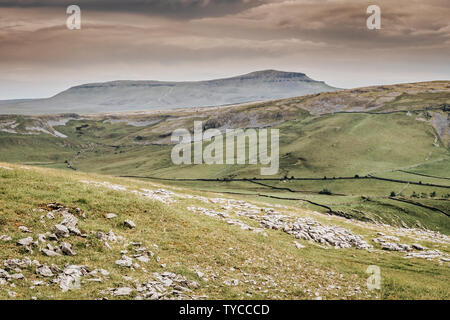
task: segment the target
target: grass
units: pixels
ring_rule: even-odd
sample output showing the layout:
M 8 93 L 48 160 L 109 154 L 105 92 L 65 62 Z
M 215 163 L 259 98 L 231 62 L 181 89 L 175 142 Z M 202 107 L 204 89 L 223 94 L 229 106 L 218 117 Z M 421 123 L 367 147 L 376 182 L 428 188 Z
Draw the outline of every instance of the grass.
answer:
M 449 104 L 448 82 L 431 82 L 349 90 L 234 107 L 214 108 L 199 111 L 176 110 L 164 113 L 117 115 L 131 121 L 148 121 L 146 126 L 133 126 L 123 122 L 110 123 L 101 115 L 71 121 L 53 128 L 68 137 L 64 139 L 45 134 L 29 135 L 26 128 L 46 125 L 40 117 L 16 116 L 18 134 L 0 132 L 0 161 L 18 165 L 6 164 L 15 170 L 0 169 L 0 234 L 12 234 L 14 242 L 1 244 L 0 259 L 27 255 L 19 251 L 14 241 L 25 236 L 16 229 L 22 224 L 31 227 L 34 233 L 44 233 L 50 225 L 41 223 L 39 205 L 56 201 L 70 207 L 80 207 L 89 217 L 79 223 L 88 232 L 112 230 L 130 241 L 137 240 L 152 248 L 157 243 L 160 262 L 152 260 L 146 267 L 147 273 L 120 269 L 114 262 L 125 248 L 119 243 L 109 251 L 90 233 L 87 239 L 71 239 L 78 255 L 72 258 L 64 257 L 48 258 L 34 252 L 32 256 L 42 262 L 62 265 L 67 262 L 111 270 L 111 277 L 102 283 L 84 283 L 82 291 L 63 293 L 52 285 L 29 291 L 29 282 L 14 281 L 20 298 L 27 299 L 37 295 L 39 299 L 102 298 L 101 288 L 134 285 L 122 277 L 126 274 L 139 281 L 150 280 L 152 271 L 162 271 L 161 262 L 167 263 L 167 270 L 183 274 L 189 279 L 201 282 L 199 293 L 214 299 L 293 299 L 314 298 L 317 291 L 323 298 L 448 299 L 449 267 L 434 261 L 406 260 L 401 253 L 369 252 L 353 249 L 327 250 L 311 245 L 301 250 L 296 249 L 291 236 L 275 230 L 267 230 L 268 237 L 242 230 L 216 219 L 195 214 L 185 208 L 189 206 L 207 206 L 196 200 L 186 198 L 168 206 L 134 194 L 79 183 L 83 179 L 118 183 L 132 189 L 162 187 L 188 194 L 231 197 L 263 205 L 286 205 L 288 214 L 313 217 L 323 223 L 341 225 L 369 239 L 388 226 L 361 224 L 358 220 L 392 225 L 425 228 L 450 235 L 449 211 L 450 161 L 447 136 L 439 137 L 430 120 L 433 115 L 419 110 Z M 224 178 L 261 178 L 259 165 L 173 165 L 170 156 L 172 146 L 167 144 L 174 128 L 191 128 L 194 120 L 200 120 L 214 126 L 252 127 L 255 123 L 280 129 L 280 170 L 277 177 L 318 178 L 307 181 L 292 180 L 262 181 L 264 185 L 243 181 L 223 181 Z M 355 291 L 356 286 L 365 289 L 366 269 L 371 263 L 382 267 L 383 285 L 381 292 Z M 209 178 L 217 181 L 164 181 L 148 179 L 135 180 L 113 177 L 125 175 L 177 178 Z M 328 210 L 303 200 L 328 206 L 354 219 L 350 220 L 324 215 Z M 369 174 L 377 177 L 408 181 L 404 183 L 369 179 L 338 180 L 332 177 L 362 177 Z M 197 277 L 196 270 L 217 276 L 215 281 L 203 281 Z M 139 227 L 130 231 L 121 224 L 127 217 L 136 222 Z M 240 279 L 239 285 L 233 288 L 222 284 L 231 278 Z M 426 246 L 448 252 L 448 246 L 424 242 Z M 120 216 L 114 222 L 104 218 L 107 212 L 115 212 Z M 8 298 L 9 287 L 0 287 L 0 298 Z M 27 281 L 37 279 L 32 269 L 27 271 Z M 29 170 L 21 168 L 20 164 L 39 166 Z M 324 290 L 331 283 L 341 289 Z M 340 111 L 362 111 L 358 113 L 334 113 Z M 368 110 L 387 113 L 371 114 Z M 277 282 L 277 286 L 270 285 L 271 279 Z M 257 286 L 245 281 L 257 281 Z M 1 119 L 9 122 L 10 115 Z M 221 209 L 208 204 L 210 209 Z
M 154 189 L 162 186 L 151 182 L 58 170 L 39 168 L 24 169 L 17 165 L 1 164 L 15 170 L 0 169 L 0 234 L 10 234 L 14 241 L 1 244 L 0 259 L 29 257 L 47 264 L 84 264 L 91 268 L 103 268 L 111 272 L 111 276 L 102 283 L 82 282 L 82 289 L 63 293 L 56 285 L 43 286 L 31 291 L 29 282 L 38 279 L 31 268 L 23 272 L 27 280 L 14 280 L 15 288 L 0 286 L 0 299 L 9 299 L 8 291 L 12 290 L 18 293 L 20 299 L 30 299 L 33 295 L 40 299 L 92 299 L 104 297 L 100 290 L 111 287 L 133 286 L 133 282 L 122 277 L 126 275 L 137 281 L 149 280 L 152 272 L 173 271 L 199 282 L 201 286 L 196 294 L 205 295 L 212 299 L 313 299 L 317 291 L 323 298 L 332 299 L 449 299 L 449 279 L 448 266 L 432 261 L 404 259 L 400 253 L 372 252 L 353 249 L 326 250 L 304 242 L 307 248 L 300 250 L 295 248 L 292 236 L 279 231 L 267 230 L 268 237 L 239 229 L 214 218 L 198 215 L 185 209 L 188 205 L 214 207 L 192 199 L 183 199 L 168 205 L 127 192 L 113 190 L 79 182 L 83 180 L 117 183 L 131 190 L 142 188 Z M 34 235 L 46 232 L 53 222 L 39 219 L 43 213 L 38 210 L 39 206 L 51 202 L 57 202 L 69 207 L 80 207 L 88 218 L 80 220 L 80 229 L 90 234 L 86 239 L 73 237 L 67 240 L 72 243 L 78 255 L 72 257 L 46 257 L 35 250 L 33 254 L 27 254 L 19 249 L 14 243 L 25 235 L 17 230 L 21 224 L 31 228 Z M 120 257 L 120 251 L 126 249 L 122 244 L 115 244 L 109 252 L 90 232 L 110 230 L 130 241 L 139 241 L 154 251 L 161 261 L 151 260 L 145 267 L 148 272 L 125 270 L 115 265 L 114 261 Z M 310 216 L 324 224 L 341 225 L 369 239 L 375 237 L 376 227 L 350 223 L 342 218 L 321 215 L 295 206 L 283 210 L 290 215 Z M 365 271 L 370 264 L 380 265 L 382 272 L 382 290 L 369 292 L 364 286 L 368 276 Z M 184 188 L 165 187 L 179 193 L 217 197 L 217 195 Z M 129 218 L 137 224 L 137 228 L 130 230 L 123 227 L 121 222 Z M 222 282 L 229 279 L 239 279 L 239 285 L 235 287 L 226 286 Z M 199 269 L 211 279 L 207 282 L 199 279 L 196 273 Z M 118 214 L 117 220 L 107 220 L 104 215 L 110 211 Z M 445 252 L 449 251 L 448 245 L 441 244 L 436 247 Z M 325 290 L 330 284 L 340 288 Z M 264 207 L 269 203 L 253 202 Z M 160 263 L 166 263 L 166 269 L 161 268 Z M 361 293 L 355 291 L 356 286 L 361 288 Z M 246 280 L 257 281 L 254 285 Z M 214 273 L 216 280 L 211 280 Z M 232 198 L 245 199 L 238 196 Z
M 448 156 L 448 151 L 445 147 L 437 148 L 433 146 L 434 136 L 433 128 L 429 124 L 416 121 L 404 114 L 374 115 L 360 115 L 337 114 L 318 117 L 311 117 L 299 120 L 289 121 L 275 128 L 280 130 L 280 168 L 279 176 L 311 177 L 361 175 L 373 172 L 392 170 L 433 161 Z M 83 154 L 74 161 L 75 166 L 81 170 L 109 174 L 149 175 L 165 177 L 219 178 L 228 176 L 247 177 L 260 176 L 260 166 L 197 165 L 173 166 L 170 159 L 171 145 L 151 145 L 121 144 L 122 139 L 128 139 L 126 135 L 115 136 L 115 141 L 108 138 L 111 134 L 120 134 L 121 130 L 117 125 L 110 125 L 102 123 L 100 129 L 91 124 L 90 130 L 79 138 L 85 143 L 97 144 L 93 150 L 84 150 Z M 60 131 L 75 139 L 70 126 Z M 78 125 L 85 123 L 77 120 Z M 137 130 L 132 126 L 130 130 Z
M 441 144 L 439 148 L 433 145 L 435 133 L 429 123 L 417 121 L 404 113 L 394 114 L 338 114 L 316 117 L 301 113 L 296 120 L 287 121 L 277 127 L 280 131 L 280 176 L 328 178 L 326 180 L 308 181 L 292 181 L 269 184 L 276 187 L 288 187 L 299 192 L 292 193 L 244 183 L 195 182 L 183 184 L 193 189 L 224 191 L 242 193 L 269 193 L 281 197 L 296 197 L 310 200 L 336 208 L 355 218 L 367 218 L 397 225 L 403 223 L 410 226 L 422 225 L 449 234 L 448 217 L 428 209 L 387 199 L 391 192 L 401 196 L 410 197 L 415 193 L 428 195 L 427 204 L 450 213 L 448 197 L 449 189 L 383 181 L 359 179 L 351 180 L 332 180 L 336 177 L 372 174 L 379 177 L 449 186 L 449 180 L 417 175 L 413 173 L 425 174 L 445 178 L 450 165 L 448 149 Z M 122 123 L 112 123 L 90 120 L 73 120 L 55 128 L 69 137 L 65 140 L 44 135 L 34 136 L 15 135 L 4 133 L 0 134 L 1 160 L 6 161 L 40 165 L 44 167 L 65 168 L 67 161 L 78 170 L 113 175 L 127 175 L 181 178 L 202 178 L 221 179 L 225 177 L 242 178 L 260 177 L 260 166 L 238 165 L 190 165 L 174 166 L 170 158 L 171 145 L 142 145 L 134 143 L 136 136 L 146 136 L 149 141 L 157 138 L 151 130 L 154 126 L 135 127 Z M 304 204 L 306 208 L 322 211 L 320 207 Z M 331 195 L 317 193 L 325 189 L 331 191 Z M 435 198 L 428 197 L 432 192 L 436 193 Z M 366 196 L 377 201 L 365 201 Z M 412 173 L 407 173 L 398 170 L 405 170 Z

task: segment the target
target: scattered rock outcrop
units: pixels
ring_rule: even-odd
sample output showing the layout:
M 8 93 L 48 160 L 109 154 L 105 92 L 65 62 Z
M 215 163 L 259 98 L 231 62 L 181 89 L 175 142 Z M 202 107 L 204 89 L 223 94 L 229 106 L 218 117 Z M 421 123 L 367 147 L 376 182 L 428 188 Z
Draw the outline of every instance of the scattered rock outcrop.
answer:
M 347 248 L 354 247 L 360 249 L 369 249 L 373 247 L 365 241 L 362 236 L 354 234 L 348 230 L 337 226 L 327 226 L 323 225 L 311 218 L 300 218 L 284 215 L 264 215 L 261 220 L 261 224 L 265 227 L 270 229 L 281 230 L 292 235 L 296 238 L 316 242 L 320 244 L 332 246 L 335 248 Z
M 429 260 L 438 259 L 445 262 L 450 262 L 450 256 L 447 254 L 445 254 L 439 250 L 435 249 L 436 250 L 427 250 L 419 252 L 411 252 L 406 255 L 405 254 L 405 258 L 420 258 Z
M 383 233 L 379 232 L 376 234 L 380 237 L 372 239 L 374 242 L 380 244 L 382 249 L 383 250 L 392 251 L 407 252 L 412 251 L 412 247 L 410 245 L 406 244 L 398 243 L 400 239 L 394 236 L 386 235 Z
M 199 288 L 200 286 L 197 282 L 188 280 L 184 276 L 169 272 L 165 272 L 161 273 L 153 273 L 154 280 L 139 284 L 136 290 L 139 294 L 139 296 L 145 299 L 198 299 L 198 297 L 191 295 L 192 291 Z
M 107 233 L 100 231 L 89 231 L 91 236 L 88 240 L 76 239 L 75 237 L 84 238 L 88 236 L 78 225 L 86 216 L 79 208 L 71 209 L 59 204 L 53 203 L 42 208 L 41 222 L 47 227 L 41 234 L 33 233 L 33 229 L 39 229 L 22 226 L 18 230 L 31 235 L 18 240 L 17 244 L 30 253 L 36 248 L 40 254 L 45 255 L 46 265 L 30 258 L 18 259 L 6 259 L 0 266 L 0 285 L 26 282 L 29 272 L 40 280 L 32 282 L 33 286 L 46 285 L 53 285 L 64 292 L 78 289 L 86 282 L 103 282 L 110 272 L 101 268 L 93 270 L 86 266 L 75 264 L 81 262 L 76 258 L 78 250 L 80 255 L 90 246 L 99 244 L 95 237 L 108 248 L 115 251 L 120 244 L 121 253 L 116 256 L 114 272 L 119 272 L 126 282 L 103 292 L 116 297 L 125 297 L 139 299 L 198 299 L 205 298 L 194 294 L 200 285 L 179 274 L 170 272 L 152 273 L 152 280 L 143 282 L 135 281 L 130 277 L 133 270 L 147 274 L 146 267 L 169 268 L 167 261 L 160 261 L 156 244 L 156 254 L 144 247 L 141 242 L 131 242 L 111 230 Z M 209 198 L 193 195 L 179 194 L 163 189 L 154 190 L 142 189 L 137 194 L 168 204 L 185 199 L 191 199 L 205 203 L 205 208 L 197 206 L 187 206 L 188 211 L 215 218 L 246 231 L 261 232 L 265 235 L 271 234 L 268 229 L 278 230 L 293 236 L 293 245 L 299 249 L 304 249 L 309 243 L 295 240 L 300 239 L 323 248 L 353 248 L 370 250 L 372 246 L 362 237 L 343 227 L 320 223 L 314 219 L 297 217 L 281 210 L 284 206 L 261 207 L 244 201 L 224 198 Z M 402 234 L 389 235 L 379 232 L 374 240 L 383 250 L 406 252 L 405 258 L 438 259 L 445 262 L 450 260 L 448 255 L 438 250 L 431 250 L 420 244 L 401 244 L 399 237 L 403 239 Z M 204 272 L 197 271 L 198 277 L 204 281 L 219 281 L 220 285 L 233 286 L 245 285 L 249 279 L 229 279 L 219 278 L 208 271 L 208 277 L 204 277 Z M 114 190 L 133 192 L 122 186 L 107 183 L 101 184 Z M 129 229 L 137 228 L 137 224 L 129 219 L 116 221 L 123 221 L 122 225 Z M 110 220 L 117 218 L 117 214 L 109 213 L 103 216 Z M 13 239 L 7 235 L 1 235 L 0 241 L 7 242 Z M 436 233 L 436 240 L 445 241 L 444 237 Z M 63 266 L 60 260 L 71 261 Z M 73 240 L 82 240 L 82 245 Z M 132 234 L 130 230 L 120 230 Z M 153 260 L 158 264 L 151 264 Z
M 103 294 L 107 294 L 118 297 L 123 296 L 135 296 L 136 301 L 145 299 L 152 300 L 175 299 L 199 299 L 203 297 L 192 295 L 193 290 L 197 289 L 201 286 L 197 282 L 188 280 L 184 276 L 169 272 L 165 272 L 161 273 L 152 273 L 153 280 L 141 283 L 135 282 L 135 288 L 128 287 L 112 288 L 102 291 Z

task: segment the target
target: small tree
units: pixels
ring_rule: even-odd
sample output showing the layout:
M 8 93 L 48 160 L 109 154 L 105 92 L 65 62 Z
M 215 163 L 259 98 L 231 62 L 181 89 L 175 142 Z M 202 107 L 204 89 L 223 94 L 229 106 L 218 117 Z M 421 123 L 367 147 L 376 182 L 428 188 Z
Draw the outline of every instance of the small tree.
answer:
M 396 195 L 397 194 L 393 191 L 391 191 L 390 196 L 391 197 L 395 197 Z
M 430 193 L 430 197 L 434 198 L 435 196 L 436 198 L 436 192 L 434 191 Z

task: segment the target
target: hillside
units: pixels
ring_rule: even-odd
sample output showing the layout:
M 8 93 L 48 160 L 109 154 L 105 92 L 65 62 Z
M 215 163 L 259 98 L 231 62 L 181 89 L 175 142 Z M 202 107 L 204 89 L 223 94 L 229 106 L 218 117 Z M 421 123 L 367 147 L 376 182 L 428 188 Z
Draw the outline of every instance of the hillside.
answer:
M 27 164 L 120 176 L 134 176 L 198 190 L 251 194 L 264 202 L 268 197 L 282 198 L 289 205 L 299 200 L 303 208 L 360 220 L 391 224 L 396 226 L 423 227 L 450 235 L 450 195 L 449 112 L 450 94 L 448 81 L 440 81 L 354 89 L 330 93 L 323 93 L 273 101 L 234 106 L 126 113 L 114 113 L 87 115 L 69 114 L 37 116 L 0 116 L 0 161 Z M 202 120 L 205 128 L 216 128 L 222 132 L 230 128 L 275 128 L 280 130 L 280 169 L 277 175 L 270 177 L 260 176 L 260 165 L 174 165 L 170 158 L 171 148 L 170 135 L 176 128 L 192 129 L 194 120 Z
M 264 202 L 251 196 L 227 195 L 128 179 L 91 174 L 0 163 L 0 263 L 0 299 L 207 299 L 449 299 L 448 265 L 450 250 L 450 239 L 442 234 L 421 229 L 406 229 L 328 216 L 293 205 L 280 204 L 280 200 L 268 199 Z M 369 265 L 377 265 L 381 271 L 381 290 L 368 291 L 366 284 L 369 274 L 365 273 Z
M 21 101 L 0 101 L 0 114 L 30 114 L 63 113 L 90 113 L 115 112 L 141 110 L 166 110 L 178 108 L 216 106 L 286 98 L 299 95 L 338 90 L 322 82 L 314 80 L 302 73 L 286 72 L 271 70 L 265 70 L 230 78 L 205 81 L 189 82 L 133 81 L 117 81 L 102 83 L 92 83 L 73 87 L 50 98 Z

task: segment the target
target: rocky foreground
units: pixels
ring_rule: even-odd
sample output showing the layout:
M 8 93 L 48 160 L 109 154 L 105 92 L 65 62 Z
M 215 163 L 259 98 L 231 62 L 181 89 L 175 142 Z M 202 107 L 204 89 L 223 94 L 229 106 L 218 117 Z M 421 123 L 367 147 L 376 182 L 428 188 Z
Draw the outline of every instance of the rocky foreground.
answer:
M 9 234 L 0 234 L 0 246 L 14 243 L 15 253 L 0 262 L 0 290 L 5 289 L 11 298 L 20 298 L 16 286 L 24 287 L 31 292 L 39 292 L 40 287 L 51 287 L 62 292 L 82 289 L 87 283 L 110 283 L 112 272 L 86 260 L 86 264 L 71 263 L 78 254 L 78 249 L 72 240 L 91 238 L 99 243 L 100 249 L 92 249 L 91 255 L 100 255 L 99 250 L 114 253 L 112 268 L 120 268 L 122 280 L 128 285 L 111 287 L 105 284 L 97 293 L 104 299 L 117 298 L 150 299 L 204 299 L 209 297 L 201 293 L 202 283 L 219 282 L 226 287 L 234 287 L 241 284 L 240 280 L 231 276 L 226 278 L 220 277 L 212 270 L 199 269 L 193 270 L 197 280 L 166 270 L 172 267 L 160 258 L 158 244 L 145 245 L 139 241 L 133 241 L 113 231 L 105 232 L 94 228 L 88 229 L 80 227 L 80 221 L 85 227 L 90 218 L 88 213 L 79 208 L 59 203 L 48 203 L 35 208 L 38 215 L 35 228 L 29 225 L 17 225 L 17 230 L 23 236 L 18 239 Z M 322 214 L 313 212 L 305 216 L 294 214 L 291 207 L 279 205 L 264 205 L 231 198 L 199 196 L 161 188 L 134 188 L 109 182 L 83 179 L 79 182 L 87 187 L 137 195 L 139 199 L 151 199 L 165 206 L 182 205 L 186 215 L 202 215 L 246 232 L 255 233 L 268 238 L 275 231 L 292 237 L 291 245 L 298 250 L 316 249 L 337 250 L 357 249 L 373 254 L 403 254 L 403 259 L 419 259 L 441 264 L 450 263 L 450 256 L 436 247 L 446 248 L 450 243 L 450 238 L 437 232 L 423 229 L 410 229 L 352 221 L 337 217 L 331 218 L 339 224 L 324 222 Z M 103 218 L 114 223 L 122 230 L 140 230 L 142 226 L 130 219 L 109 211 Z M 369 237 L 352 230 L 353 225 L 377 232 L 375 237 Z M 268 276 L 265 283 L 269 288 L 280 286 L 280 280 Z M 131 271 L 146 274 L 146 281 L 138 280 L 128 275 Z M 305 289 L 311 298 L 322 298 L 319 290 Z M 66 262 L 61 264 L 47 262 L 56 257 L 64 257 Z M 245 273 L 245 283 L 251 285 L 256 280 L 251 280 L 251 274 Z M 340 289 L 340 285 L 328 285 L 324 290 Z M 44 227 L 45 232 L 36 232 L 32 229 Z M 2 166 L 2 170 L 13 171 L 10 167 Z M 152 268 L 156 264 L 161 269 L 157 272 Z M 351 289 L 361 293 L 360 286 Z M 328 274 L 331 279 L 336 276 L 333 272 Z M 230 276 L 236 270 L 231 267 Z M 33 294 L 32 299 L 38 298 Z

